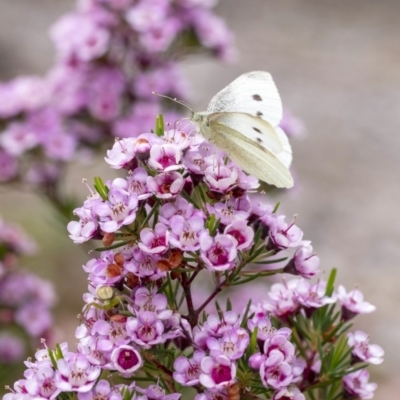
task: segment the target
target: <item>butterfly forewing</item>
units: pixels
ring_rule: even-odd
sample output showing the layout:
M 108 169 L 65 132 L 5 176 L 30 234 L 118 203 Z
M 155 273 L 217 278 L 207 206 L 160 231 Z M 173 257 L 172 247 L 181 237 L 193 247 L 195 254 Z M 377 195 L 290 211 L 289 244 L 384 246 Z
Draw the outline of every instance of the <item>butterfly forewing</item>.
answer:
M 227 126 L 214 121 L 210 123 L 210 127 L 214 133 L 212 142 L 223 151 L 241 168 L 248 173 L 267 183 L 274 185 L 281 188 L 283 187 L 288 188 L 293 186 L 293 180 L 287 167 L 270 151 L 266 149 L 258 147 L 256 143 L 248 140 L 240 133 Z
M 228 127 L 232 129 L 232 133 L 237 132 L 245 137 L 243 139 L 249 139 L 247 142 L 251 141 L 255 147 L 263 148 L 275 154 L 280 154 L 283 150 L 283 146 L 280 137 L 275 129 L 267 122 L 261 119 L 254 117 L 249 114 L 234 112 L 220 112 L 216 113 L 210 114 L 209 119 L 210 123 L 214 122 Z
M 276 154 L 279 160 L 288 168 L 290 167 L 292 160 L 292 150 L 287 136 L 285 132 L 279 127 L 275 127 L 275 131 L 277 134 L 279 138 L 282 145 L 282 150 L 281 152 Z
M 276 127 L 282 119 L 282 105 L 280 97 L 275 84 L 270 74 L 262 71 L 254 71 L 242 75 L 214 96 L 210 102 L 207 111 L 214 113 L 217 112 L 235 112 L 246 113 L 264 120 Z

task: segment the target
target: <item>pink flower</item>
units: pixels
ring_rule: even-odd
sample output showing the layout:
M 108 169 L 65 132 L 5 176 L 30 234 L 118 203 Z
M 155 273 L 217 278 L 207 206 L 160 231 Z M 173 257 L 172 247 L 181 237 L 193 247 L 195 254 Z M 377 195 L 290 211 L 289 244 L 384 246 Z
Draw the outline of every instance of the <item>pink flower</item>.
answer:
M 199 378 L 201 385 L 209 389 L 216 390 L 220 390 L 229 386 L 235 382 L 236 376 L 236 367 L 235 363 L 225 356 L 220 355 L 215 359 L 211 357 L 205 357 L 201 362 L 201 368 L 202 372 Z
M 162 52 L 168 49 L 168 48 L 173 41 L 179 31 L 181 25 L 180 21 L 176 18 L 168 18 L 163 21 L 163 23 L 144 33 L 139 37 L 139 42 L 144 49 L 151 48 L 153 52 Z
M 173 378 L 179 383 L 184 386 L 191 386 L 199 384 L 199 379 L 201 371 L 200 364 L 201 366 L 201 362 L 205 357 L 205 352 L 201 350 L 196 350 L 193 355 L 192 359 L 182 356 L 178 357 L 174 362 L 174 367 L 175 371 L 173 374 Z
M 163 336 L 164 330 L 164 326 L 162 322 L 158 319 L 156 314 L 152 312 L 148 311 L 143 312 L 139 313 L 138 318 L 129 317 L 126 326 L 128 332 L 135 343 L 143 348 L 148 349 L 155 345 L 159 343 L 164 343 L 166 340 L 165 336 Z
M 232 34 L 227 27 L 225 21 L 209 12 L 209 11 L 204 10 L 201 12 L 196 13 L 195 26 L 195 30 L 202 44 L 207 47 L 211 48 L 218 52 L 221 57 L 228 60 L 233 57 L 233 38 Z
M 49 366 L 39 366 L 33 379 L 28 379 L 26 382 L 26 389 L 29 394 L 37 398 L 51 399 L 55 399 L 61 391 L 56 385 L 55 376 L 55 372 L 53 368 Z
M 62 391 L 67 391 L 86 392 L 92 389 L 101 372 L 101 368 L 90 364 L 84 355 L 71 353 L 70 357 L 57 360 L 57 369 L 55 379 L 57 388 Z
M 204 219 L 198 216 L 193 216 L 186 220 L 185 218 L 179 215 L 175 215 L 177 216 L 172 217 L 170 222 L 171 230 L 171 234 L 169 240 L 171 245 L 182 250 L 187 251 L 194 251 L 200 249 L 200 237 L 204 231 Z
M 240 250 L 247 250 L 251 247 L 253 243 L 254 233 L 253 229 L 247 225 L 247 221 L 243 220 L 235 220 L 224 229 L 224 234 L 228 235 L 228 234 L 235 238 L 238 244 L 237 249 Z
M 140 233 L 140 237 L 141 241 L 138 245 L 140 249 L 145 253 L 152 254 L 159 254 L 163 253 L 168 249 L 169 243 L 169 234 L 165 225 L 161 223 L 157 223 L 154 229 L 146 228 L 142 229 Z
M 143 168 L 135 168 L 131 174 L 126 178 L 127 184 L 127 191 L 130 193 L 134 193 L 138 196 L 138 200 L 142 200 L 146 199 L 151 196 L 147 187 L 147 179 L 148 175 L 146 170 Z
M 92 213 L 91 209 L 85 207 L 81 207 L 74 210 L 74 214 L 78 216 L 81 219 L 78 221 L 70 221 L 67 226 L 67 228 L 70 234 L 69 237 L 76 243 L 82 243 L 88 241 L 94 237 L 98 230 L 98 221 L 96 217 Z
M 59 19 L 52 27 L 50 31 L 51 38 L 55 44 L 60 55 L 65 58 L 75 56 L 84 61 L 88 61 L 101 56 L 107 51 L 110 37 L 108 31 L 98 26 L 88 17 L 76 14 L 67 14 Z M 80 34 L 76 35 L 77 30 Z
M 111 150 L 107 150 L 107 157 L 105 157 L 105 161 L 113 168 L 117 169 L 124 168 L 129 169 L 133 169 L 137 165 L 137 161 L 135 159 L 135 151 L 136 139 L 132 138 L 127 138 L 125 139 L 117 139 L 114 144 Z
M 147 179 L 147 184 L 150 191 L 153 192 L 156 197 L 162 199 L 170 199 L 176 196 L 183 188 L 185 182 L 181 174 L 177 172 L 173 171 L 171 172 L 166 172 L 159 174 L 154 177 L 149 176 Z
M 124 225 L 129 225 L 135 220 L 138 201 L 136 194 L 132 194 L 124 190 L 116 188 L 111 188 L 108 194 L 108 201 L 97 204 L 93 207 L 93 212 L 100 217 L 100 225 L 102 230 L 110 233 L 116 231 Z
M 52 316 L 49 309 L 49 305 L 41 303 L 37 301 L 35 302 L 31 300 L 30 302 L 26 304 L 22 307 L 18 309 L 15 315 L 15 321 L 21 325 L 27 331 L 29 335 L 39 337 L 45 333 L 51 326 L 53 322 Z
M 293 385 L 293 386 L 286 387 L 278 390 L 274 393 L 272 399 L 270 400 L 306 400 L 305 396 L 303 395 L 297 387 Z
M 369 344 L 369 336 L 365 333 L 359 330 L 352 333 L 348 333 L 348 345 L 353 348 L 352 351 L 353 357 L 358 361 L 368 362 L 372 364 L 381 364 L 383 361 L 384 350 L 380 346 L 373 344 Z
M 297 298 L 300 304 L 307 308 L 318 308 L 322 307 L 327 304 L 331 304 L 336 302 L 336 296 L 334 295 L 330 297 L 325 296 L 326 290 L 326 281 L 320 281 L 315 284 L 309 282 L 302 279 L 297 281 L 296 292 Z
M 231 235 L 222 235 L 220 234 L 214 237 L 209 236 L 207 232 L 202 235 L 200 242 L 201 258 L 205 263 L 207 270 L 224 271 L 234 267 L 234 261 L 237 255 L 237 241 Z
M 213 165 L 213 152 L 217 150 L 211 145 L 203 141 L 198 147 L 190 148 L 184 157 L 184 163 L 186 167 L 191 173 L 199 175 L 204 175 L 207 168 Z
M 270 243 L 268 243 L 268 247 L 275 248 L 279 250 L 286 249 L 290 247 L 296 247 L 302 244 L 301 240 L 303 236 L 301 229 L 296 226 L 294 220 L 289 226 L 284 220 L 285 216 L 280 216 L 273 220 L 271 222 L 269 233 Z
M 215 166 L 210 166 L 206 168 L 205 173 L 205 181 L 210 189 L 214 191 L 219 192 L 225 193 L 232 189 L 236 184 L 238 176 L 238 172 L 236 168 L 230 168 L 224 165 L 219 164 Z
M 156 69 L 142 72 L 136 75 L 133 89 L 133 93 L 142 98 L 154 101 L 154 97 L 153 92 L 159 93 L 161 94 L 170 93 L 170 83 L 165 77 L 165 68 L 158 68 Z
M 155 27 L 162 25 L 164 22 L 168 12 L 168 6 L 166 2 L 160 1 L 156 1 L 148 2 L 142 1 L 137 4 L 128 10 L 125 16 L 126 19 L 133 29 L 140 32 L 145 32 L 150 30 Z
M 182 167 L 179 165 L 181 156 L 180 149 L 176 145 L 172 144 L 164 144 L 162 145 L 155 145 L 151 147 L 150 152 L 150 157 L 148 161 L 149 165 L 156 170 L 168 172 L 178 169 Z
M 150 311 L 156 314 L 157 318 L 160 320 L 166 320 L 172 316 L 172 310 L 167 309 L 168 304 L 167 299 L 165 295 L 161 293 L 157 293 L 157 289 L 155 286 L 151 292 L 145 287 L 141 287 L 136 290 L 133 297 L 134 303 L 133 308 L 136 314 L 146 311 Z
M 318 256 L 313 253 L 313 249 L 311 245 L 305 245 L 297 250 L 293 258 L 284 268 L 284 272 L 302 276 L 303 277 L 309 279 L 316 275 L 320 271 L 318 270 L 320 261 Z
M 92 336 L 82 336 L 85 329 L 81 325 L 76 331 L 76 336 L 80 341 L 78 347 L 78 351 L 85 356 L 92 365 L 96 365 L 105 368 L 109 366 L 110 356 L 113 346 L 110 342 L 101 338 Z
M 129 336 L 126 329 L 126 322 L 120 322 L 106 321 L 103 319 L 98 319 L 93 325 L 91 331 L 91 335 L 96 337 L 100 347 L 99 348 L 101 351 L 106 352 L 113 350 L 114 348 L 123 344 L 129 344 Z
M 248 199 L 244 196 L 237 199 L 231 198 L 224 203 L 215 203 L 213 207 L 208 203 L 206 204 L 207 210 L 210 214 L 214 214 L 216 217 L 216 219 L 220 219 L 222 224 L 227 225 L 231 224 L 236 220 L 247 220 L 249 217 L 249 212 L 250 203 Z
M 167 225 L 170 225 L 170 222 L 174 216 L 178 215 L 183 217 L 186 220 L 193 216 L 198 216 L 205 220 L 205 216 L 203 211 L 194 208 L 193 204 L 190 203 L 182 197 L 178 196 L 174 202 L 167 202 L 161 206 L 160 210 L 159 221 Z
M 250 318 L 248 321 L 248 328 L 252 333 L 257 326 L 258 331 L 257 332 L 257 339 L 263 341 L 272 336 L 276 331 L 268 317 L 264 317 L 264 318 L 252 320 Z
M 377 383 L 369 383 L 369 371 L 362 369 L 344 376 L 342 381 L 345 391 L 351 395 L 357 396 L 361 399 L 369 399 L 373 398 L 374 394 L 373 392 L 377 389 Z
M 22 360 L 25 354 L 25 346 L 23 340 L 14 334 L 13 335 L 3 330 L 0 334 L 0 363 L 5 364 L 11 363 L 15 363 Z
M 222 337 L 218 339 L 211 337 L 207 339 L 207 347 L 209 348 L 211 357 L 216 358 L 221 355 L 225 356 L 231 360 L 234 361 L 240 358 L 244 353 L 249 343 L 249 337 L 245 329 L 239 328 L 240 329 L 228 331 L 224 333 Z
M 131 252 L 132 259 L 124 263 L 124 268 L 128 271 L 141 278 L 148 278 L 152 280 L 156 280 L 165 277 L 166 273 L 159 270 L 157 266 L 157 262 L 160 257 L 156 254 L 148 254 L 144 252 L 137 247 Z
M 20 122 L 15 122 L 10 124 L 2 133 L 0 139 L 0 143 L 7 153 L 14 156 L 18 156 L 38 145 L 38 138 L 36 134 L 30 128 L 27 124 L 19 123 Z
M 166 394 L 166 392 L 163 388 L 158 385 L 151 385 L 144 389 L 143 389 L 137 386 L 135 388 L 136 391 L 145 395 L 146 396 L 136 397 L 135 397 L 131 400 L 145 400 L 149 399 L 154 400 L 179 400 L 181 397 L 183 395 L 178 393 Z
M 96 399 L 109 400 L 121 400 L 122 398 L 117 387 L 112 387 L 108 381 L 102 379 L 98 381 L 98 382 L 90 391 L 83 393 L 78 393 L 78 400 L 92 400 Z
M 292 382 L 293 378 L 293 373 L 291 365 L 287 362 L 285 360 L 283 353 L 277 350 L 275 350 L 263 363 L 260 368 L 260 374 L 262 382 L 266 388 L 271 387 L 275 389 L 281 389 L 287 386 Z
M 194 136 L 189 136 L 183 131 L 179 130 L 174 127 L 174 129 L 167 130 L 161 138 L 164 143 L 168 143 L 176 145 L 181 151 L 188 150 L 193 146 Z M 174 77 L 170 79 L 175 87 L 183 77 L 179 72 L 176 67 L 170 66 L 170 67 L 168 72 Z M 171 122 L 177 120 L 177 118 L 173 118 Z M 166 113 L 167 117 L 165 119 L 169 116 Z
M 43 146 L 47 156 L 51 159 L 59 160 L 64 161 L 70 161 L 75 154 L 75 150 L 77 145 L 77 142 L 75 138 L 62 132 L 60 132 L 49 137 L 44 141 Z
M 342 317 L 344 320 L 348 320 L 352 318 L 358 314 L 363 314 L 370 313 L 375 311 L 376 307 L 369 303 L 365 301 L 362 292 L 357 289 L 355 289 L 347 293 L 345 287 L 341 285 L 338 288 L 337 296 L 342 306 Z
M 143 361 L 138 351 L 131 346 L 126 345 L 122 345 L 115 349 L 114 349 L 111 355 L 111 360 L 115 369 L 125 374 L 130 374 L 137 370 L 143 365 Z
M 118 68 L 105 67 L 94 70 L 92 79 L 93 81 L 90 86 L 87 94 L 88 108 L 93 117 L 101 121 L 112 121 L 119 116 L 121 107 L 122 106 L 121 99 L 126 83 L 125 82 L 125 77 Z
M 282 330 L 278 330 L 272 335 L 264 341 L 263 351 L 268 361 L 274 358 L 278 358 L 283 361 L 291 363 L 290 362 L 294 361 L 295 352 L 295 348 L 293 344 L 289 341 L 290 331 L 288 328 L 282 328 Z
M 296 278 L 287 282 L 281 283 L 276 283 L 272 285 L 270 290 L 268 294 L 269 301 L 264 304 L 264 307 L 275 315 L 279 317 L 284 317 L 297 311 L 299 307 L 299 303 L 296 294 L 296 289 L 298 281 Z

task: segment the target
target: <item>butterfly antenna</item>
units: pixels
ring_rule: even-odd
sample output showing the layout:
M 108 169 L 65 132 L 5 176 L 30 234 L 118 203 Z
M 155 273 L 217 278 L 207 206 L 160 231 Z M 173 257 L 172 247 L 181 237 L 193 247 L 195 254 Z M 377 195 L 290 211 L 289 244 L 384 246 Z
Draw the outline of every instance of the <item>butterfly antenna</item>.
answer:
M 179 100 L 176 98 L 174 98 L 164 95 L 158 93 L 153 91 L 152 94 L 155 95 L 166 98 L 175 102 L 182 105 L 183 106 L 187 108 L 192 112 L 194 112 L 194 111 L 188 104 L 183 101 Z

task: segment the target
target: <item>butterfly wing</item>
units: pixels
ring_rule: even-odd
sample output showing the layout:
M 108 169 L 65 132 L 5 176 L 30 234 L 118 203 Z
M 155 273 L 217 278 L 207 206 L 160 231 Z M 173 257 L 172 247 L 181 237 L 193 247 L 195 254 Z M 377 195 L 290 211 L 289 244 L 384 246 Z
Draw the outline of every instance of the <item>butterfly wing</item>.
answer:
M 249 114 L 234 112 L 221 112 L 210 114 L 208 117 L 209 122 L 217 122 L 220 124 L 227 126 L 233 130 L 232 132 L 237 132 L 242 136 L 242 140 L 248 142 L 252 142 L 253 145 L 262 149 L 263 148 L 275 154 L 280 154 L 284 149 L 282 142 L 283 138 L 281 134 L 267 122 L 259 118 L 254 117 Z M 286 144 L 290 146 L 286 137 Z M 282 130 L 283 136 L 286 136 Z
M 235 112 L 246 113 L 264 120 L 276 127 L 282 119 L 282 103 L 277 89 L 272 77 L 269 73 L 261 71 L 253 71 L 240 76 L 214 96 L 210 102 L 207 111 L 212 113 L 219 112 Z
M 248 138 L 240 132 L 233 128 L 229 125 L 220 121 L 214 119 L 209 121 L 209 128 L 213 133 L 211 142 L 222 150 L 241 168 L 248 173 L 267 183 L 280 187 L 288 188 L 293 186 L 293 180 L 287 166 L 271 151 Z
M 279 127 L 275 127 L 275 131 L 277 134 L 279 138 L 282 145 L 282 150 L 281 152 L 276 154 L 276 155 L 281 162 L 288 168 L 290 167 L 292 160 L 292 150 L 287 136 L 285 132 Z

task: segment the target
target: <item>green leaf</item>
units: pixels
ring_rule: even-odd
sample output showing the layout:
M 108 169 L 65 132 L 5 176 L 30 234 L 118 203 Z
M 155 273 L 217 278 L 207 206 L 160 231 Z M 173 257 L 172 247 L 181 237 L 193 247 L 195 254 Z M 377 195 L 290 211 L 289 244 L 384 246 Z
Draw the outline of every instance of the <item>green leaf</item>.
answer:
M 160 137 L 164 135 L 165 130 L 164 129 L 164 119 L 162 114 L 158 114 L 158 115 L 156 118 L 156 126 L 155 131 L 156 135 Z
M 104 201 L 107 201 L 108 200 L 108 196 L 109 190 L 107 186 L 104 183 L 102 179 L 103 178 L 96 176 L 98 177 L 94 177 L 94 187 Z
M 232 304 L 230 299 L 228 296 L 226 303 L 226 311 L 231 311 L 232 309 Z
M 255 327 L 255 328 L 251 335 L 250 339 L 249 350 L 248 354 L 251 355 L 255 353 L 258 346 L 257 343 L 258 327 Z
M 280 205 L 280 202 L 277 202 L 272 212 L 273 214 L 277 212 Z
M 325 295 L 329 297 L 331 297 L 333 293 L 334 289 L 334 284 L 337 272 L 337 268 L 333 268 L 330 273 L 327 283 L 326 291 Z
M 56 351 L 54 353 L 55 357 L 56 355 L 57 360 L 65 358 L 64 357 L 60 346 L 57 342 L 56 347 Z
M 132 241 L 134 239 L 124 240 L 126 241 L 117 242 L 117 243 L 110 246 L 96 248 L 93 250 L 98 251 L 105 251 L 115 249 L 124 246 Z
M 281 257 L 283 258 L 268 260 L 263 260 L 255 262 L 252 263 L 260 265 L 267 264 L 274 264 L 280 262 L 286 261 L 289 258 L 287 257 Z
M 150 219 L 154 214 L 157 210 L 160 203 L 160 201 L 158 198 L 148 214 L 147 215 L 143 222 L 142 222 L 141 227 L 142 229 L 147 226 L 146 225 Z
M 255 233 L 254 238 L 254 243 L 249 253 L 250 256 L 254 250 L 255 250 L 258 245 L 258 243 L 261 237 L 262 231 L 261 225 L 259 225 Z
M 48 354 L 51 361 L 52 365 L 55 370 L 57 370 L 57 362 L 54 352 L 50 349 L 48 349 Z
M 243 328 L 247 327 L 247 320 L 249 312 L 250 307 L 252 303 L 252 301 L 250 298 L 247 304 L 242 318 L 241 327 Z
M 216 307 L 219 318 L 222 319 L 223 317 L 223 312 L 220 306 L 218 301 L 215 301 L 215 307 Z

